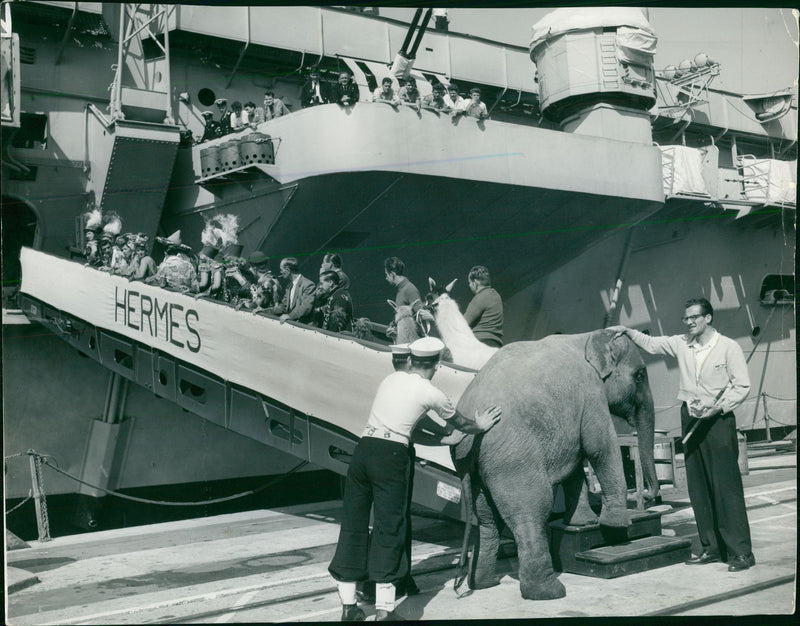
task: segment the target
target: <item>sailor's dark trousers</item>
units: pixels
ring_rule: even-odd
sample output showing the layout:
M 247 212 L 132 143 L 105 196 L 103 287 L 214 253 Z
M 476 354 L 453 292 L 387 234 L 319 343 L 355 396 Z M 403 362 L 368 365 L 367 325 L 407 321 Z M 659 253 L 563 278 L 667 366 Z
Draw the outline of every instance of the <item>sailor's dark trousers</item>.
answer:
M 727 413 L 702 421 L 685 446 L 685 463 L 689 496 L 693 508 L 700 541 L 704 551 L 720 554 L 724 560 L 751 553 L 751 539 L 738 460 L 739 453 L 734 413 Z M 690 417 L 686 403 L 682 403 L 681 411 L 682 430 L 684 437 L 696 420 Z
M 406 576 L 409 566 L 406 550 L 407 532 L 406 524 L 410 462 L 408 448 L 401 443 L 363 436 L 355 449 L 348 471 L 343 502 L 343 514 L 337 548 L 328 570 L 337 581 L 352 582 L 369 579 L 379 583 L 394 582 Z M 374 503 L 374 522 L 371 540 L 369 531 L 370 511 Z

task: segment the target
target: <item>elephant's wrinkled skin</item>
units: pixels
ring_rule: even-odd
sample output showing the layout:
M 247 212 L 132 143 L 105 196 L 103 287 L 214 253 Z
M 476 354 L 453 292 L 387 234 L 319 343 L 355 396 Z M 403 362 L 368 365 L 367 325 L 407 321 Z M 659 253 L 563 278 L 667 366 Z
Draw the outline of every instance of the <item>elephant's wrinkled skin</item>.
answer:
M 602 488 L 601 524 L 624 529 L 629 523 L 626 505 L 626 486 L 621 457 L 611 413 L 626 419 L 638 429 L 643 466 L 652 465 L 652 480 L 657 484 L 653 459 L 654 410 L 644 363 L 633 343 L 625 336 L 614 338 L 609 330 L 579 335 L 555 335 L 536 342 L 518 342 L 505 346 L 486 363 L 465 391 L 458 404 L 458 412 L 469 416 L 493 403 L 504 411 L 501 421 L 489 431 L 479 436 L 469 436 L 451 450 L 458 473 L 469 478 L 474 509 L 479 523 L 478 544 L 473 555 L 470 586 L 477 589 L 498 584 L 495 562 L 503 520 L 513 533 L 518 548 L 521 595 L 527 599 L 551 599 L 565 596 L 565 589 L 553 571 L 545 528 L 553 503 L 553 486 L 562 482 L 569 506 L 574 510 L 584 481 L 582 462 L 588 457 Z

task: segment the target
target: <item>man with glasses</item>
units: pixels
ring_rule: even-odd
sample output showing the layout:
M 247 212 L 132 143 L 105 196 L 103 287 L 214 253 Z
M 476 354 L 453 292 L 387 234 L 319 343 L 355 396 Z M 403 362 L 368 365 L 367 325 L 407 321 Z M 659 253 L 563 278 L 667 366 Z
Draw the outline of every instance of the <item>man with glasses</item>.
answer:
M 653 337 L 623 326 L 611 327 L 620 334 L 627 334 L 634 343 L 648 353 L 669 355 L 677 358 L 680 375 L 678 399 L 682 401 L 681 410 L 682 431 L 686 439 L 685 460 L 688 490 L 696 521 L 702 552 L 688 560 L 686 564 L 697 565 L 727 561 L 729 572 L 745 570 L 755 565 L 738 460 L 738 446 L 735 417 L 732 411 L 744 401 L 750 389 L 750 381 L 745 356 L 737 342 L 718 333 L 712 326 L 714 309 L 705 297 L 687 300 L 682 320 L 688 331 L 683 335 Z
M 395 612 L 395 583 L 405 579 L 410 565 L 406 550 L 406 528 L 410 466 L 408 447 L 413 429 L 428 411 L 434 411 L 456 429 L 466 433 L 483 433 L 499 422 L 501 410 L 493 404 L 472 418 L 459 414 L 447 396 L 430 382 L 436 371 L 444 345 L 438 338 L 425 337 L 410 344 L 411 359 L 408 370 L 398 369 L 383 380 L 379 386 L 364 430 L 354 452 L 348 470 L 343 502 L 343 515 L 337 549 L 328 570 L 338 584 L 338 590 L 343 606 L 341 621 L 364 621 L 366 615 L 356 603 L 356 582 L 369 579 L 376 582 L 376 621 L 392 621 L 400 618 Z M 374 526 L 369 537 L 370 508 L 373 508 Z

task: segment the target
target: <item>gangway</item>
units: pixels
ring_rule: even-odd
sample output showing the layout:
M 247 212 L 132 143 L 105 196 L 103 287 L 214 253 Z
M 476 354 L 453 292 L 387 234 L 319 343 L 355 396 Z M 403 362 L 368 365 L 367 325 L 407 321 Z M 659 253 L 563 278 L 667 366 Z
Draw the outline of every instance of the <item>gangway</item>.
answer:
M 19 307 L 31 321 L 39 322 L 106 368 L 193 413 L 220 426 L 342 475 L 346 474 L 350 458 L 367 417 L 378 383 L 393 370 L 387 346 L 238 310 L 221 303 L 201 299 L 105 273 L 78 263 L 28 248 L 21 249 L 22 278 Z M 418 446 L 413 501 L 454 519 L 462 519 L 460 483 L 454 471 L 447 447 Z M 436 383 L 455 403 L 476 372 L 445 363 L 437 372 Z

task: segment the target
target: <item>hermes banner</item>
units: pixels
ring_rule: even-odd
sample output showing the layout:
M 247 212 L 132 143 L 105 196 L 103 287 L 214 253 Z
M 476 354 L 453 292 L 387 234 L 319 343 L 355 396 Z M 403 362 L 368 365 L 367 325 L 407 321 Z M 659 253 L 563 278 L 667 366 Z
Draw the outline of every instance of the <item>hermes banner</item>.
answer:
M 81 264 L 24 247 L 21 254 L 22 274 L 22 292 L 100 328 L 114 332 L 161 351 L 220 377 L 283 403 L 305 414 L 336 425 L 358 436 L 363 431 L 378 384 L 393 370 L 389 348 L 363 344 L 352 338 L 326 333 L 307 327 L 290 323 L 281 324 L 277 319 L 235 310 L 224 304 L 192 297 L 109 274 Z M 456 403 L 475 373 L 444 366 L 437 371 L 434 382 Z M 418 456 L 452 469 L 448 448 L 417 446 Z

